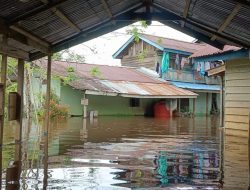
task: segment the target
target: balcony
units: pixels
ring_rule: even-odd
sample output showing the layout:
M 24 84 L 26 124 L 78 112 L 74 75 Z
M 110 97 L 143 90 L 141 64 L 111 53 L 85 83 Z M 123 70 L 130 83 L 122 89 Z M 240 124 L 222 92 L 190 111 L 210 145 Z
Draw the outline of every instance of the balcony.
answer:
M 219 84 L 219 78 L 217 77 L 207 77 L 201 76 L 197 73 L 196 75 L 194 72 L 195 71 L 183 70 L 178 70 L 172 69 L 170 68 L 167 73 L 164 74 L 163 77 L 165 80 L 174 81 L 186 82 L 193 83 L 213 84 Z

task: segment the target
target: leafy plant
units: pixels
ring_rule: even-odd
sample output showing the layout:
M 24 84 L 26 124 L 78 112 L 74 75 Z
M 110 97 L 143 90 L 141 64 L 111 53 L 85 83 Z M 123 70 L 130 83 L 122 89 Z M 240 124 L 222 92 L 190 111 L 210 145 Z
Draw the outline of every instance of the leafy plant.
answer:
M 93 67 L 90 71 L 91 75 L 95 77 L 101 77 L 102 75 L 100 69 L 96 66 L 97 67 Z

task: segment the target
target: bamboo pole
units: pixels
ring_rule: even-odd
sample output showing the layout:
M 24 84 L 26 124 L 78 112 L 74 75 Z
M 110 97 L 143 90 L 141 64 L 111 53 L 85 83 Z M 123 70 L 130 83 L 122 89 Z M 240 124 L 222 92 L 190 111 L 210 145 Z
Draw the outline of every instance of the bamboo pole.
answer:
M 5 100 L 5 96 L 6 82 L 7 64 L 7 56 L 6 54 L 2 54 L 1 71 L 1 81 L 0 98 L 1 101 L 0 106 L 0 139 L 0 145 L 1 149 L 0 158 L 0 179 L 2 183 L 2 154 L 3 138 L 4 120 L 4 116 Z M 0 188 L 1 190 L 1 186 Z
M 48 133 L 50 121 L 50 106 L 51 88 L 51 54 L 49 54 L 48 57 L 47 74 L 47 87 L 46 94 L 45 111 L 46 109 L 45 120 L 44 137 L 44 174 L 43 185 L 43 189 L 47 189 L 47 185 L 48 171 Z

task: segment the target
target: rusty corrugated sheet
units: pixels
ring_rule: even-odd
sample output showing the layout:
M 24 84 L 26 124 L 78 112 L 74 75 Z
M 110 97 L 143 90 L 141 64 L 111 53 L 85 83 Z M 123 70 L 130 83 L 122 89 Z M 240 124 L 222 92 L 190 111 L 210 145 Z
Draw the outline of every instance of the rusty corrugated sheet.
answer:
M 179 50 L 187 52 L 193 53 L 204 47 L 204 44 L 200 44 L 178 40 L 167 38 L 152 35 L 144 34 L 140 34 L 140 35 L 149 40 L 155 43 L 164 48 Z
M 205 56 L 214 55 L 227 52 L 232 51 L 236 51 L 242 49 L 239 47 L 227 45 L 224 46 L 223 50 L 221 50 L 212 46 L 208 45 L 207 45 L 201 49 L 190 56 L 190 58 L 204 57 Z
M 190 98 L 194 98 L 198 95 L 190 91 L 179 88 L 165 81 L 158 80 L 150 77 L 134 68 L 120 67 L 110 66 L 104 65 L 82 64 L 69 62 L 59 61 L 54 61 L 52 64 L 52 74 L 62 76 L 67 76 L 67 68 L 71 67 L 75 68 L 75 72 L 77 79 L 70 84 L 73 88 L 80 90 L 87 90 L 91 93 L 97 94 L 98 92 L 102 94 L 109 93 L 113 93 L 124 96 L 131 97 L 164 98 L 183 98 L 181 97 Z M 98 68 L 100 72 L 99 76 L 95 76 L 91 75 L 91 68 Z M 46 69 L 46 60 L 41 62 L 37 62 L 37 66 L 38 65 Z

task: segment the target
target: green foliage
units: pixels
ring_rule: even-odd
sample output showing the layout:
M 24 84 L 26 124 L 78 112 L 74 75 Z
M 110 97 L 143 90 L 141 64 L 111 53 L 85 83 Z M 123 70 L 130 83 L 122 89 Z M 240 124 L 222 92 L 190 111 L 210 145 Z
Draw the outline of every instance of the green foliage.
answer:
M 53 119 L 66 119 L 68 117 L 68 113 L 69 107 L 65 105 L 62 105 L 61 106 L 59 97 L 52 91 L 51 93 L 50 104 L 50 118 Z M 45 116 L 45 109 L 42 109 L 37 111 L 37 116 L 38 114 L 39 119 L 43 119 Z M 46 96 L 45 94 L 41 96 L 43 97 L 42 100 L 43 106 L 45 106 L 45 100 Z
M 144 50 L 140 52 L 137 56 L 138 60 L 142 62 L 144 61 L 144 59 L 148 53 L 148 49 L 144 49 Z
M 90 71 L 91 75 L 95 77 L 101 77 L 102 75 L 100 69 L 96 66 L 97 67 L 93 67 Z
M 66 74 L 68 75 L 64 76 L 60 76 L 60 78 L 63 82 L 64 85 L 67 85 L 76 80 L 77 78 L 75 74 L 75 68 L 73 67 L 68 67 L 66 70 Z
M 137 44 L 139 41 L 139 35 L 140 33 L 144 33 L 144 31 L 148 26 L 146 22 L 147 21 L 139 21 L 139 26 L 135 25 L 131 25 L 126 31 L 127 33 L 134 36 L 134 40 Z
M 157 39 L 157 43 L 161 44 L 162 42 L 162 38 L 160 37 Z

